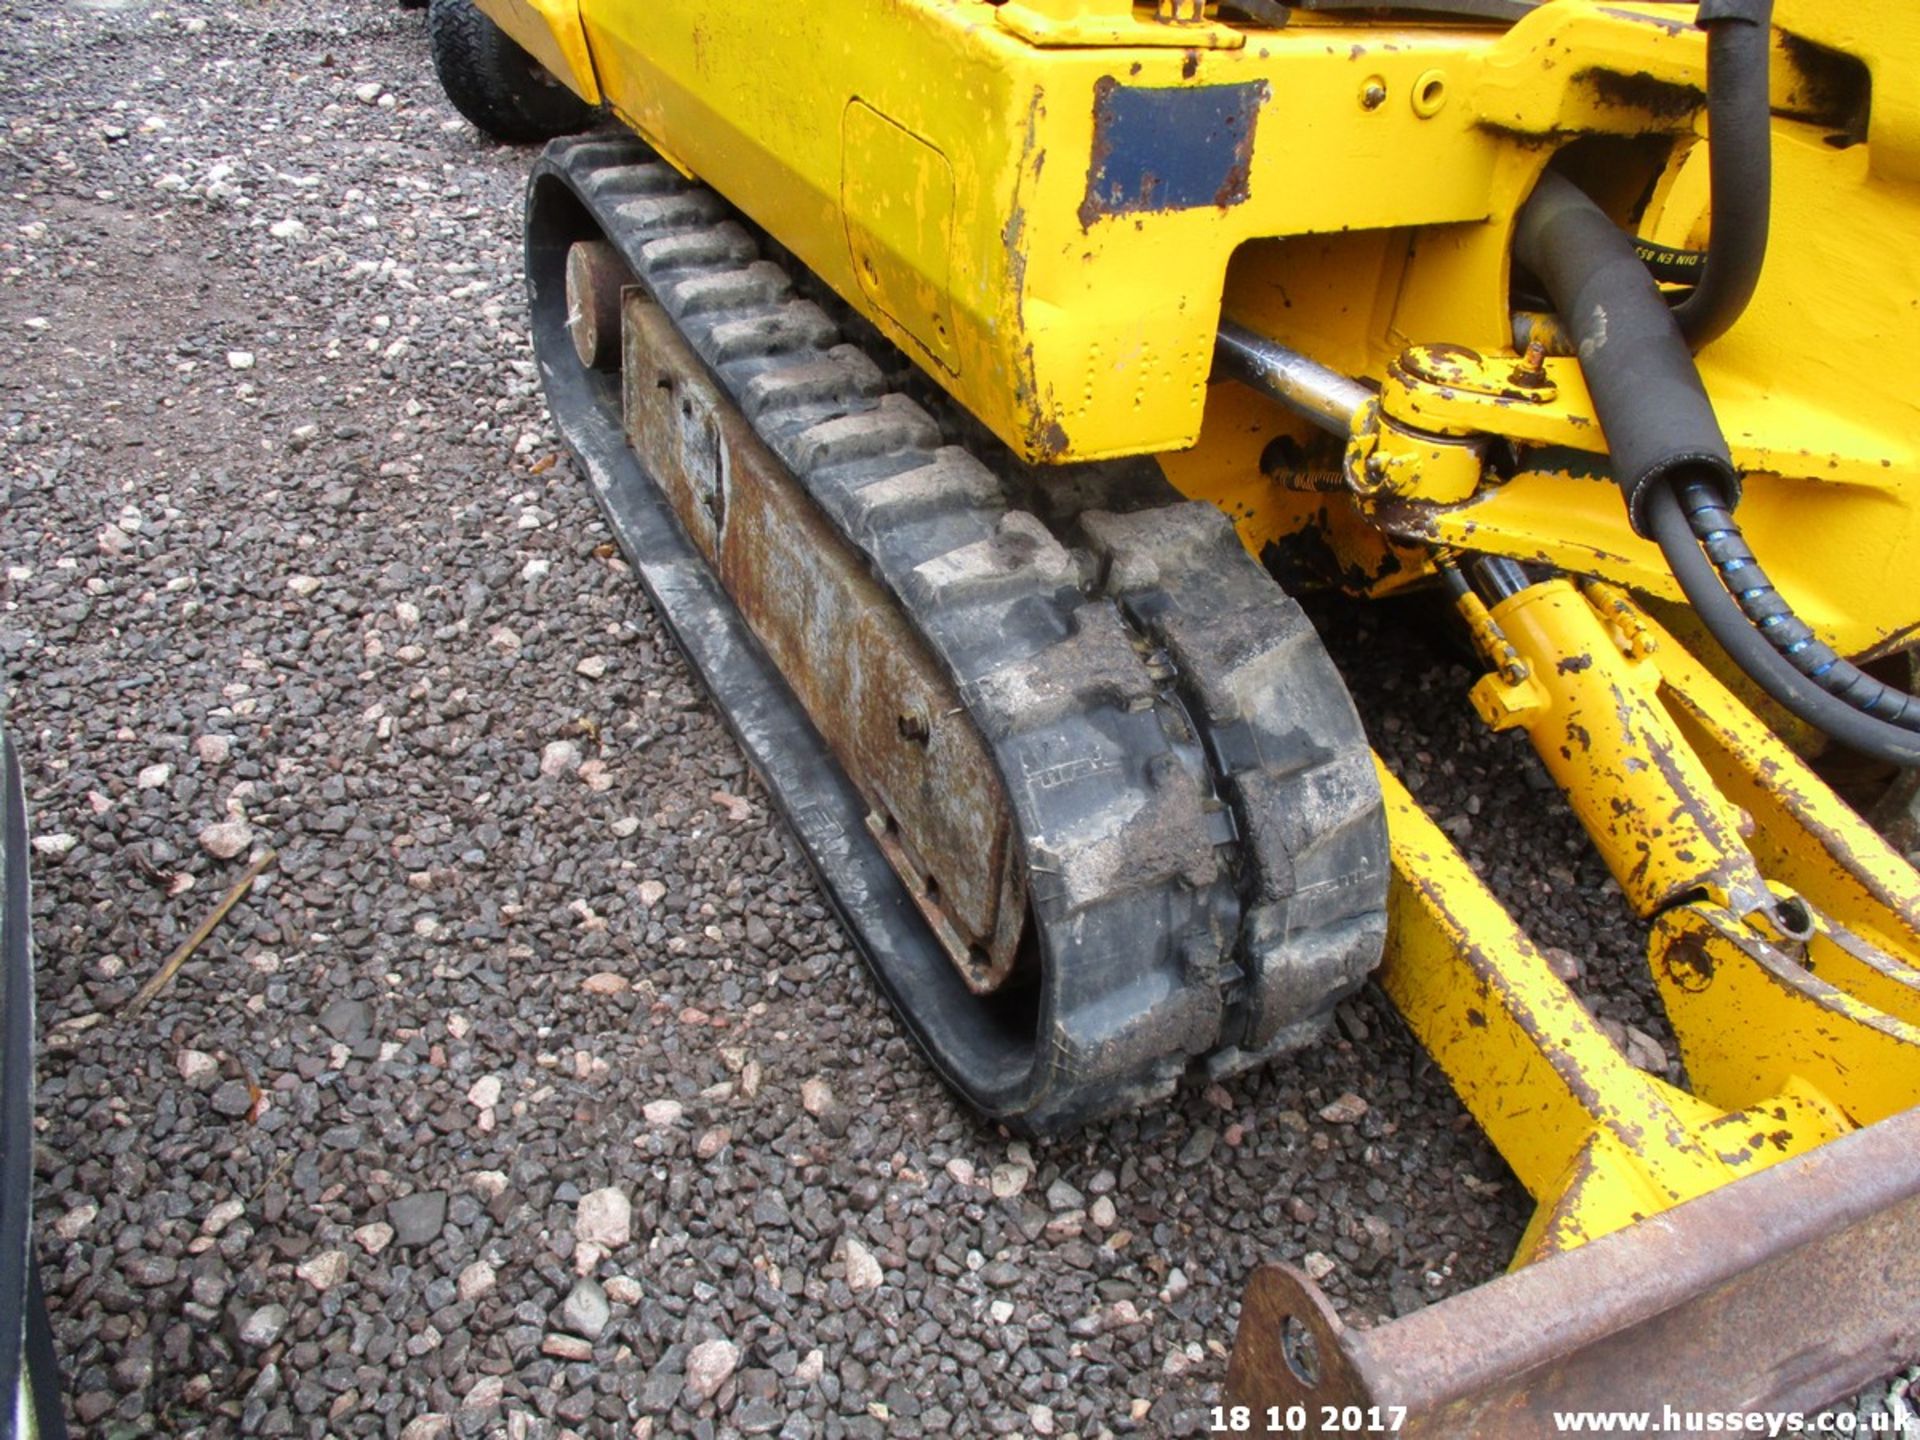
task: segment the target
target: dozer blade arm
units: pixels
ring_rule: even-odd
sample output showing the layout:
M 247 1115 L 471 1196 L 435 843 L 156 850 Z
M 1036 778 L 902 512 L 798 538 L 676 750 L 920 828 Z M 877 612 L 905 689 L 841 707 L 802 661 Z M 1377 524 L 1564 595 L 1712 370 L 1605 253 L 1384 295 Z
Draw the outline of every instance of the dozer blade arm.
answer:
M 1920 1350 L 1920 1116 L 1910 1110 L 1601 1238 L 1372 1330 L 1348 1328 L 1313 1283 L 1289 1266 L 1270 1264 L 1256 1272 L 1247 1291 L 1228 1377 L 1228 1404 L 1250 1407 L 1251 1434 L 1316 1436 L 1353 1433 L 1341 1413 L 1356 1406 L 1389 1428 L 1402 1410 L 1401 1436 L 1528 1440 L 1559 1432 L 1554 1418 L 1585 1410 L 1646 1415 L 1629 1435 L 1675 1428 L 1666 1410 L 1699 1410 L 1681 1398 L 1711 1394 L 1717 1410 L 1805 1412 L 1889 1373 Z
M 1227 1391 L 1253 1433 L 1331 1435 L 1362 1429 L 1486 1440 L 1558 1433 L 1555 1415 L 1604 1410 L 1613 1433 L 1685 1433 L 1687 1413 L 1801 1412 L 1835 1400 L 1920 1354 L 1920 974 L 1912 942 L 1920 880 L 1687 654 L 1617 591 L 1552 579 L 1523 586 L 1488 608 L 1464 592 L 1461 609 L 1492 670 L 1474 689 L 1475 703 L 1494 728 L 1523 728 L 1649 931 L 1649 959 L 1688 1072 L 1689 1090 L 1634 1068 L 1403 785 L 1383 771 L 1394 871 L 1383 988 L 1538 1205 L 1509 1276 L 1372 1331 L 1346 1328 L 1310 1281 L 1284 1265 L 1261 1268 L 1246 1295 Z

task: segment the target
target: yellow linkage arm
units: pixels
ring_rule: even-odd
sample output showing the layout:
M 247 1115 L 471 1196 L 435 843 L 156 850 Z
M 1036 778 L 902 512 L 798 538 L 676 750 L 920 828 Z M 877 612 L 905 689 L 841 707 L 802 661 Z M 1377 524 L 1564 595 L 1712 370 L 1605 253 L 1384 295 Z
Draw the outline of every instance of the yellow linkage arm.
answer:
M 1613 588 L 1549 579 L 1485 608 L 1469 593 L 1460 606 L 1494 670 L 1474 688 L 1475 705 L 1494 728 L 1524 728 L 1639 915 L 1651 921 L 1650 961 L 1694 1089 L 1689 1094 L 1632 1068 L 1408 794 L 1387 779 L 1396 881 L 1386 989 L 1541 1206 L 1516 1263 L 1590 1239 L 1920 1102 L 1920 878 L 1691 656 Z
M 1728 1114 L 1631 1066 L 1406 788 L 1382 767 L 1394 867 L 1388 954 L 1380 981 L 1424 1046 L 1445 1071 L 1460 1097 L 1540 1206 L 1515 1260 L 1519 1264 L 1609 1233 L 1842 1133 L 1844 1122 L 1797 1086 L 1744 1114 Z

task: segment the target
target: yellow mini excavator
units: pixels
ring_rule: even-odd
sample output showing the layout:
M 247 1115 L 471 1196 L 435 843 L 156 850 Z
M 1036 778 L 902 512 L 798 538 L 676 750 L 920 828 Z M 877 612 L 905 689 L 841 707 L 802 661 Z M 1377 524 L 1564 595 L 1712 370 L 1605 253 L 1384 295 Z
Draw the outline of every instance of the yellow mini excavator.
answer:
M 713 694 L 926 1057 L 980 1113 L 1037 1132 L 1157 1100 L 1193 1071 L 1222 1076 L 1316 1041 L 1338 1001 L 1374 975 L 1538 1205 L 1509 1275 L 1376 1329 L 1347 1329 L 1308 1277 L 1275 1263 L 1249 1278 L 1222 1416 L 1238 1432 L 1535 1437 L 1576 1409 L 1812 1409 L 1920 1356 L 1920 875 L 1814 768 L 1820 756 L 1920 766 L 1920 404 L 1920 9 L 1909 0 L 762 0 L 432 0 L 434 57 L 453 103 L 499 138 L 552 141 L 532 168 L 525 224 L 532 332 L 552 414 L 664 619 Z M 1488 726 L 1524 731 L 1619 884 L 1680 1047 L 1687 1089 L 1632 1067 L 1370 745 L 1344 680 L 1293 595 L 1312 585 L 1367 599 L 1424 589 L 1456 615 L 1485 666 L 1471 701 Z

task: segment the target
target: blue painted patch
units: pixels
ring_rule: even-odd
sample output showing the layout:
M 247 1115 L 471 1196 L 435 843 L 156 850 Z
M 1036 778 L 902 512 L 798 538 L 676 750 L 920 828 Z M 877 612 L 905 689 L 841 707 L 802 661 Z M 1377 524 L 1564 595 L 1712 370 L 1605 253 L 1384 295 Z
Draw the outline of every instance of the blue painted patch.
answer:
M 1100 216 L 1237 205 L 1247 199 L 1255 124 L 1270 91 L 1265 80 L 1229 85 L 1168 88 L 1128 87 L 1107 75 L 1096 82 L 1094 93 L 1094 137 L 1085 198 L 1079 212 L 1084 227 Z

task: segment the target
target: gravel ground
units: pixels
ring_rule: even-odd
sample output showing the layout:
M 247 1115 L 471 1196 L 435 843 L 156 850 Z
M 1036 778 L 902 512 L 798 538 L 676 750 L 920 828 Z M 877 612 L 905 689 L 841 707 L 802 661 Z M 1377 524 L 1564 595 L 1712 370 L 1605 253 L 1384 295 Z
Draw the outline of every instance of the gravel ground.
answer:
M 1220 1378 L 1246 1272 L 1265 1256 L 1305 1262 L 1355 1321 L 1388 1317 L 1499 1273 L 1525 1219 L 1525 1199 L 1380 999 L 1349 1005 L 1334 1041 L 1295 1062 L 1045 1146 L 1016 1143 L 958 1109 L 893 1024 L 760 791 L 651 615 L 545 421 L 520 319 L 517 206 L 527 155 L 488 147 L 449 111 L 430 75 L 419 15 L 374 4 L 5 4 L 0 15 L 0 327 L 14 360 L 0 376 L 8 720 L 22 748 L 35 824 L 43 1031 L 39 1172 L 47 1286 L 82 1431 L 108 1435 L 850 1435 L 1199 1433 Z M 1610 883 L 1524 749 L 1471 721 L 1464 667 L 1403 637 L 1397 614 L 1326 611 L 1385 749 L 1541 939 L 1592 961 L 1583 983 L 1656 1068 L 1671 1063 Z M 279 861 L 144 1013 L 120 1007 L 264 848 Z

